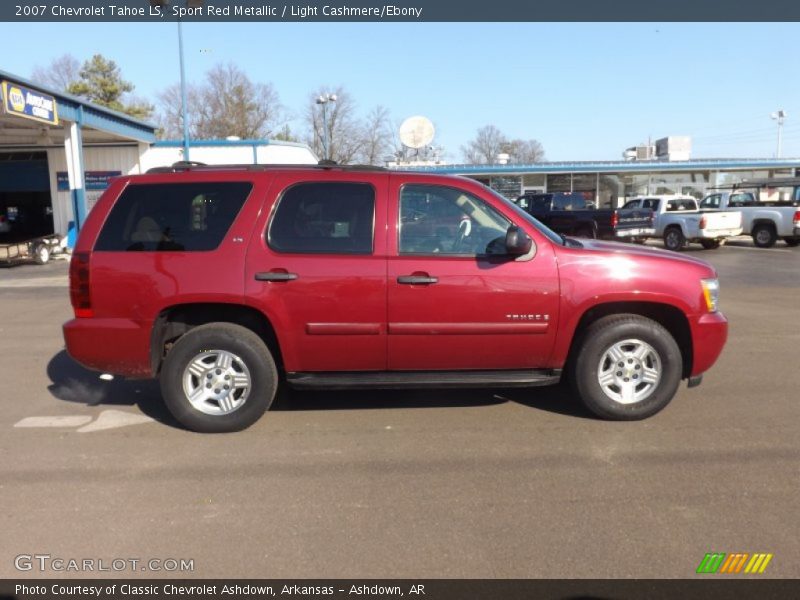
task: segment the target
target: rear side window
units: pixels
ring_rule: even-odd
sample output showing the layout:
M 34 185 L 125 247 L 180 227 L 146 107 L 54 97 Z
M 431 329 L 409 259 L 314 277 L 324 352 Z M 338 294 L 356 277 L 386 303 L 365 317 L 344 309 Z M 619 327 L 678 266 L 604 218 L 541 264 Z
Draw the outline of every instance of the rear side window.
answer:
M 208 183 L 139 184 L 129 185 L 114 204 L 100 234 L 95 247 L 96 251 L 207 251 L 217 248 L 241 209 L 252 188 L 252 184 L 245 182 L 212 182 Z
M 285 253 L 326 254 L 371 254 L 373 250 L 373 237 L 375 202 L 375 190 L 371 185 L 362 183 L 332 182 L 311 182 L 294 185 L 285 191 L 279 202 L 268 232 L 268 245 L 274 250 Z

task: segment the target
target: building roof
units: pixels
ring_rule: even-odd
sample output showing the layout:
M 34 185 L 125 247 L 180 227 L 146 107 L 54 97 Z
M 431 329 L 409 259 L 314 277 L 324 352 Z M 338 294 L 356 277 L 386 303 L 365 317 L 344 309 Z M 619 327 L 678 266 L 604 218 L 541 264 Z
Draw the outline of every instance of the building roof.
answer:
M 221 139 L 190 139 L 188 145 L 198 147 L 226 147 L 245 146 L 249 147 L 254 146 L 282 146 L 308 148 L 307 144 L 280 140 L 268 139 L 239 139 L 235 140 Z M 183 147 L 183 139 L 179 140 L 157 140 L 152 144 L 156 147 Z
M 716 158 L 712 159 L 694 159 L 686 161 L 643 160 L 639 161 L 591 161 L 545 162 L 521 165 L 446 165 L 403 167 L 395 167 L 399 170 L 409 170 L 448 174 L 457 174 L 474 176 L 487 175 L 491 176 L 532 174 L 537 173 L 605 173 L 628 172 L 673 171 L 724 170 L 730 169 L 741 170 L 800 168 L 800 158 L 772 159 L 754 158 L 732 159 Z
M 6 80 L 47 94 L 55 98 L 59 117 L 72 122 L 80 121 L 83 126 L 122 137 L 150 143 L 155 140 L 156 125 L 90 102 L 84 99 L 40 84 L 7 72 L 0 69 L 0 80 Z M 39 129 L 48 125 L 30 122 L 29 127 Z

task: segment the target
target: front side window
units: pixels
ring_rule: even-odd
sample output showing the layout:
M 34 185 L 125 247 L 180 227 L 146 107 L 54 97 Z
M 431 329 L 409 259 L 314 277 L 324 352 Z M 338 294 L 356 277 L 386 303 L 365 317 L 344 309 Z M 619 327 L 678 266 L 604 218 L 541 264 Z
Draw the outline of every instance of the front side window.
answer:
M 211 182 L 206 183 L 132 184 L 126 187 L 111 210 L 96 243 L 95 251 L 206 251 L 215 249 L 225 236 L 242 207 L 252 188 L 249 182 Z
M 463 190 L 444 186 L 411 184 L 403 187 L 400 196 L 399 253 L 404 254 L 420 254 L 476 256 L 505 253 L 505 237 L 511 222 L 485 202 Z
M 362 183 L 334 182 L 309 182 L 294 185 L 285 191 L 280 199 L 268 231 L 268 244 L 274 250 L 284 253 L 319 254 L 371 254 L 373 250 L 373 238 L 375 203 L 375 190 L 371 185 Z

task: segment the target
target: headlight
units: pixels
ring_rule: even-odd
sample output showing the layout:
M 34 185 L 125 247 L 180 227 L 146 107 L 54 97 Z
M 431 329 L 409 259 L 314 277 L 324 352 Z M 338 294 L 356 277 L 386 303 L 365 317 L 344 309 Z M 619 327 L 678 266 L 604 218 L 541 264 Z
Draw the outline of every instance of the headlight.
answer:
M 719 283 L 718 279 L 702 279 L 701 283 L 707 308 L 709 312 L 715 312 L 718 310 L 719 288 Z

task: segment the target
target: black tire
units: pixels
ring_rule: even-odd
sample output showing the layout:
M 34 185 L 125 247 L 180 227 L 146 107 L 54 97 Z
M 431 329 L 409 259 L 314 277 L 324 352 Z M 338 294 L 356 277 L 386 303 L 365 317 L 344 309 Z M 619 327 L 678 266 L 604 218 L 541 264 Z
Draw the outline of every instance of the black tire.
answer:
M 778 238 L 774 226 L 767 223 L 764 223 L 757 225 L 753 228 L 751 233 L 754 245 L 760 248 L 768 248 L 774 246 Z
M 168 409 L 181 424 L 193 431 L 213 433 L 239 431 L 248 427 L 257 421 L 272 404 L 278 385 L 278 375 L 274 360 L 262 339 L 250 330 L 238 325 L 227 323 L 211 323 L 196 327 L 178 339 L 165 358 L 160 375 L 160 384 L 163 398 Z M 199 382 L 208 375 L 196 376 L 186 373 L 189 365 L 199 357 L 208 354 L 208 360 L 214 360 L 214 352 L 220 351 L 233 355 L 237 358 L 227 370 L 212 369 L 212 363 L 208 363 L 212 377 L 206 387 L 212 385 L 221 391 L 228 371 L 234 375 L 249 373 L 249 385 L 247 391 L 234 389 L 224 393 L 235 402 L 234 394 L 239 393 L 238 399 L 245 396 L 241 404 L 225 414 L 208 414 L 191 403 L 184 389 L 184 376 L 189 378 L 188 386 L 204 387 Z M 212 400 L 201 403 L 206 411 L 225 410 L 222 404 Z
M 703 248 L 707 250 L 718 249 L 722 244 L 720 240 L 708 239 L 702 239 L 700 242 Z
M 657 322 L 637 315 L 623 314 L 604 317 L 589 326 L 580 340 L 580 344 L 572 367 L 571 380 L 575 391 L 588 410 L 599 417 L 609 420 L 639 420 L 652 416 L 665 408 L 675 395 L 682 377 L 682 357 L 679 347 L 669 332 Z M 643 393 L 642 399 L 627 403 L 609 396 L 600 383 L 601 360 L 607 361 L 606 354 L 614 345 L 629 340 L 636 340 L 640 345 L 643 341 L 656 354 L 648 353 L 647 360 L 658 359 L 649 364 L 649 369 L 655 365 L 661 376 L 656 382 L 651 384 L 649 394 L 646 382 L 632 383 L 635 393 Z M 616 373 L 627 374 L 624 368 L 630 369 L 629 377 L 647 367 L 648 363 L 630 364 L 627 357 L 621 361 L 627 364 Z M 635 344 L 622 346 L 636 348 Z M 611 363 L 612 370 L 619 368 Z
M 672 226 L 673 227 L 668 227 L 664 234 L 663 239 L 665 248 L 674 251 L 682 251 L 686 244 L 686 239 L 681 230 L 680 227 Z
M 46 244 L 37 244 L 33 250 L 33 258 L 36 264 L 40 265 L 44 265 L 49 261 L 51 254 L 50 250 Z
M 800 238 L 785 237 L 783 238 L 786 244 L 790 247 L 797 247 L 800 243 Z

